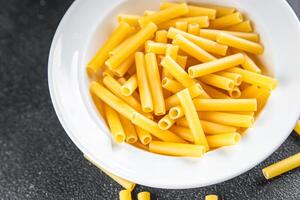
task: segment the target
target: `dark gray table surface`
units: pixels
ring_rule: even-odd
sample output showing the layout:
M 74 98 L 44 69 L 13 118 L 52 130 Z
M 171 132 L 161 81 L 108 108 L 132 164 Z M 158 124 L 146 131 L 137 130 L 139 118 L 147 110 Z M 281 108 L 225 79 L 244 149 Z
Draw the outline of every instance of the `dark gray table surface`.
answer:
M 72 199 L 117 199 L 120 186 L 99 170 L 84 160 L 81 153 L 71 141 L 65 133 L 57 118 L 52 106 L 47 85 L 47 62 L 50 45 L 56 28 L 61 18 L 73 0 L 0 0 L 0 199 L 15 199 L 19 200 L 32 199 L 51 199 L 55 200 Z M 203 199 L 206 194 L 215 193 L 228 200 L 256 199 L 300 199 L 300 169 L 297 169 L 271 181 L 266 181 L 260 172 L 263 167 L 300 151 L 300 138 L 293 133 L 276 152 L 260 165 L 238 177 L 220 184 L 208 187 L 185 190 L 166 190 L 137 186 L 134 192 L 134 196 L 140 191 L 146 190 L 151 192 L 153 199 L 180 199 L 184 200 Z M 288 0 L 295 11 L 300 15 L 300 0 Z

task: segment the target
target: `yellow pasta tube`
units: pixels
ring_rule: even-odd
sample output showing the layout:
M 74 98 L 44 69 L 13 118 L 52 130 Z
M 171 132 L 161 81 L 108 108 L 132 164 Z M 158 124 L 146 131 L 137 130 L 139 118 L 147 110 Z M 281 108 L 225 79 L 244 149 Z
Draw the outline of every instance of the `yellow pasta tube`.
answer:
M 121 49 L 114 55 L 109 58 L 105 63 L 110 69 L 114 69 L 116 68 L 122 63 L 131 55 L 135 53 L 138 49 L 140 47 L 144 44 L 146 40 L 150 39 L 154 34 L 157 29 L 157 26 L 153 23 L 148 23 L 148 24 L 136 33 L 132 38 L 132 40 L 133 42 L 125 46 Z
M 182 31 L 172 27 L 168 30 L 168 38 L 175 39 L 178 34 L 182 35 L 184 37 L 192 42 L 202 48 L 206 51 L 220 55 L 225 55 L 228 47 L 224 45 L 222 45 L 210 40 Z
M 261 54 L 264 52 L 264 48 L 261 44 L 244 39 L 227 33 L 222 32 L 217 35 L 216 41 L 221 44 L 228 45 L 228 46 L 243 50 L 254 54 Z
M 255 42 L 258 42 L 259 40 L 259 35 L 256 33 L 249 33 L 239 32 L 227 31 L 211 29 L 200 29 L 199 37 L 200 36 L 215 41 L 217 36 L 220 32 L 222 32 L 236 36 L 241 38 Z
M 121 190 L 119 193 L 119 200 L 132 200 L 131 193 L 131 191 L 129 190 Z
M 208 8 L 197 6 L 188 5 L 189 11 L 185 16 L 193 17 L 198 16 L 208 16 L 210 20 L 211 19 L 215 19 L 216 15 L 216 10 L 214 9 Z M 174 3 L 166 2 L 162 2 L 160 5 L 160 9 L 162 10 L 173 6 L 178 4 Z
M 155 36 L 155 41 L 159 43 L 167 43 L 168 40 L 167 35 L 168 32 L 165 30 L 158 30 L 160 31 L 156 31 Z
M 241 13 L 237 12 L 235 13 L 221 17 L 211 21 L 210 24 L 210 28 L 220 29 L 223 28 L 231 26 L 237 24 L 241 23 L 243 21 L 243 17 Z
M 200 84 L 196 83 L 198 84 L 195 84 L 189 87 L 188 89 L 190 93 L 190 94 L 192 97 L 193 98 L 200 96 L 203 92 L 203 90 Z M 173 95 L 169 97 L 165 100 L 166 106 L 167 111 L 169 109 L 172 107 L 176 106 L 180 104 L 178 97 L 177 97 L 176 94 Z
M 218 200 L 218 196 L 216 195 L 206 195 L 205 198 L 205 200 Z
M 131 144 L 137 142 L 137 135 L 135 129 L 135 128 L 130 121 L 131 120 L 129 120 L 121 115 L 120 116 L 119 115 L 120 119 L 120 120 L 126 136 L 126 142 Z
M 255 85 L 253 85 L 248 87 L 242 91 L 241 98 L 256 98 L 257 100 L 257 102 L 258 112 L 264 107 L 270 95 L 270 90 L 263 88 L 259 88 Z
M 225 28 L 225 30 L 233 31 L 244 32 L 252 32 L 253 30 L 251 24 L 252 23 L 248 20 L 247 20 L 245 21 L 244 21 L 240 23 L 230 26 Z
M 119 117 L 117 112 L 107 105 L 105 105 L 105 111 L 106 117 L 110 130 L 111 133 L 114 139 L 117 143 L 121 143 L 125 141 L 126 137 L 125 133 L 123 128 Z
M 163 54 L 165 54 L 167 48 L 167 44 L 165 43 L 159 43 L 151 41 L 147 41 L 145 45 L 145 52 L 148 53 Z
M 266 179 L 270 179 L 280 175 L 296 168 L 300 166 L 300 153 L 298 153 L 294 155 L 278 162 L 271 165 L 267 167 L 262 170 L 263 174 L 264 175 Z
M 149 10 L 145 10 L 144 12 L 144 16 L 148 16 L 153 14 L 157 11 Z
M 166 55 L 170 56 L 172 58 L 177 61 L 178 51 L 179 51 L 179 47 L 174 45 L 168 44 L 166 50 Z
M 130 191 L 132 191 L 134 188 L 136 184 L 134 183 L 119 177 L 114 175 L 115 174 L 112 174 L 103 168 L 99 165 L 93 160 L 91 158 L 84 154 L 85 159 L 86 159 L 95 166 L 101 170 L 107 175 L 115 181 L 124 188 Z
M 132 96 L 123 96 L 121 93 L 121 84 L 116 80 L 110 76 L 105 76 L 103 79 L 103 84 L 109 89 L 117 96 L 127 103 L 136 110 L 140 112 L 142 112 L 141 106 L 139 102 Z
M 125 22 L 132 26 L 137 26 L 139 25 L 138 23 L 138 19 L 141 17 L 137 15 L 120 14 L 117 17 L 119 23 L 124 22 Z
M 257 103 L 256 99 L 201 99 L 197 98 L 193 100 L 193 102 L 197 111 L 256 111 L 257 109 Z
M 194 143 L 194 139 L 192 134 L 189 128 L 181 126 L 177 126 L 175 125 L 171 127 L 170 126 L 170 131 L 174 132 L 176 134 L 185 140 L 191 143 Z
M 195 23 L 192 23 L 188 24 L 188 33 L 195 35 L 199 35 L 200 29 L 199 24 Z
M 239 127 L 251 127 L 254 122 L 254 118 L 253 116 L 237 114 L 228 113 L 220 112 L 200 112 L 199 115 L 200 119 L 203 120 L 209 121 L 222 124 L 225 125 Z
M 140 98 L 142 109 L 145 112 L 152 112 L 153 110 L 153 103 L 151 94 L 150 90 L 149 81 L 147 76 L 146 69 L 145 57 L 143 53 L 141 52 L 137 52 L 135 55 L 136 70 L 137 76 L 138 87 L 140 96 Z
M 243 53 L 243 54 L 245 58 L 244 64 L 243 62 L 241 66 L 245 69 L 249 71 L 250 71 L 261 74 L 262 71 L 261 70 L 249 56 L 245 53 Z
M 168 142 L 153 141 L 149 144 L 149 148 L 150 152 L 166 155 L 173 156 L 179 156 L 198 157 L 202 157 L 205 152 L 205 147 L 201 145 L 189 144 L 172 143 Z
M 243 77 L 243 81 L 247 83 L 259 86 L 270 90 L 275 89 L 278 83 L 276 79 L 263 75 L 259 74 L 246 70 L 245 70 L 238 68 L 233 68 L 228 70 L 229 72 L 238 73 L 242 75 Z
M 203 62 L 208 62 L 216 59 L 215 57 L 203 49 L 199 46 L 187 39 L 183 36 L 179 34 L 177 35 L 176 35 L 172 43 L 175 45 L 179 46 L 179 48 L 188 54 L 194 57 L 200 61 Z
M 187 13 L 188 13 L 189 10 L 187 4 L 184 3 L 171 7 L 164 10 L 159 11 L 147 16 L 142 17 L 139 19 L 139 23 L 141 27 L 147 26 L 146 25 L 150 22 L 152 22 L 156 24 L 160 24 L 183 15 Z
M 151 198 L 150 192 L 145 191 L 143 192 L 139 192 L 137 196 L 138 200 L 150 200 Z
M 152 99 L 154 107 L 154 111 L 155 115 L 164 115 L 166 112 L 165 104 L 164 99 L 163 93 L 161 85 L 161 81 L 159 73 L 158 68 L 156 57 L 154 53 L 147 53 L 145 56 L 146 65 L 146 69 L 148 80 L 151 80 L 149 83 Z
M 186 142 L 183 140 L 175 134 L 167 130 L 161 130 L 155 122 L 138 113 L 135 113 L 131 120 L 132 123 L 141 128 L 149 132 L 156 137 L 163 141 L 169 142 L 173 142 L 184 143 Z
M 184 113 L 181 106 L 175 106 L 171 108 L 170 107 L 169 114 L 168 112 L 170 118 L 174 120 L 178 119 L 183 116 L 184 116 Z
M 172 93 L 176 93 L 181 90 L 185 88 L 181 85 L 181 84 L 174 80 L 167 77 L 166 77 L 162 79 L 162 87 L 167 90 L 171 92 Z
M 204 28 L 209 26 L 209 18 L 206 16 L 200 16 L 196 17 L 193 17 L 179 18 L 165 22 L 166 23 L 159 24 L 159 29 L 167 29 L 176 25 L 176 22 L 183 21 L 187 22 L 188 23 L 196 23 L 198 24 L 200 28 Z
M 97 76 L 98 76 L 99 70 L 103 67 L 105 62 L 109 55 L 109 52 L 113 49 L 119 44 L 127 37 L 134 32 L 134 28 L 129 25 L 130 24 L 124 23 L 120 23 L 117 29 L 112 33 L 110 37 L 99 50 L 94 57 L 88 64 L 87 68 L 87 72 L 90 77 Z
M 121 49 L 125 47 L 131 43 L 132 41 L 132 39 L 134 35 L 132 35 L 126 39 L 113 49 L 109 52 L 109 56 L 113 56 L 114 55 Z
M 216 123 L 203 120 L 201 120 L 201 124 L 204 131 L 207 135 L 222 134 L 236 132 L 237 130 L 237 128 L 232 126 L 228 126 Z M 176 123 L 178 126 L 189 127 L 188 123 L 186 119 L 187 118 L 182 117 L 176 121 Z
M 203 86 L 204 91 L 206 91 L 209 96 L 213 98 L 220 99 L 229 99 L 230 97 L 221 91 L 215 88 L 203 83 L 201 83 L 202 88 Z
M 138 141 L 136 143 L 132 144 L 134 146 L 140 149 L 147 151 L 149 151 L 149 149 L 148 145 L 144 145 Z
M 250 84 L 244 82 L 243 81 L 239 87 L 241 91 L 246 89 L 247 88 L 251 86 Z
M 162 68 L 162 77 L 165 78 L 166 77 L 170 79 L 173 79 L 173 77 L 169 71 L 165 68 Z
M 158 127 L 163 130 L 166 130 L 170 128 L 175 122 L 173 119 L 171 119 L 169 115 L 166 115 L 158 121 Z
M 209 147 L 206 140 L 200 121 L 196 111 L 196 109 L 193 103 L 192 98 L 188 89 L 184 89 L 176 94 L 179 100 L 186 118 L 189 124 L 189 126 L 193 135 L 195 145 L 196 144 L 200 144 L 204 146 L 207 152 L 209 149 Z
M 205 5 L 205 7 L 211 8 L 216 10 L 217 11 L 216 16 L 217 17 L 219 18 L 220 17 L 224 16 L 229 15 L 235 12 L 236 10 L 235 8 L 229 7 L 218 6 L 212 5 Z
M 110 70 L 107 68 L 102 72 L 102 75 L 103 77 L 108 75 L 113 77 L 114 75 L 114 73 Z
M 132 76 L 122 85 L 121 90 L 121 94 L 125 96 L 129 96 L 132 95 L 135 90 L 136 90 L 137 86 L 137 77 L 135 73 L 133 76 Z
M 184 70 L 186 68 L 187 62 L 188 57 L 186 56 L 177 55 L 176 61 Z
M 241 92 L 239 88 L 240 87 L 234 87 L 233 89 L 228 91 L 228 93 L 231 98 L 235 98 L 236 99 L 241 97 Z
M 262 88 L 260 88 L 260 92 L 256 97 L 258 104 L 258 112 L 262 110 L 262 109 L 265 105 L 266 104 L 269 97 L 271 93 L 270 91 Z
M 243 63 L 245 59 L 244 58 L 243 54 L 239 53 L 237 54 L 236 54 L 228 56 L 215 60 L 209 62 L 196 65 L 189 67 L 188 72 L 191 77 L 194 78 L 210 74 L 216 72 L 220 71 L 237 66 Z
M 169 56 L 165 56 L 163 60 L 161 61 L 161 65 L 168 70 L 169 73 L 180 83 L 185 87 L 189 87 L 195 84 L 195 81 L 191 78 L 189 76 L 176 62 L 176 61 Z
M 220 124 L 207 121 L 203 120 L 201 120 L 201 122 L 204 132 L 209 135 L 220 134 L 230 133 L 238 131 L 237 130 L 237 128 L 232 126 L 228 126 Z
M 96 82 L 91 82 L 90 87 L 90 91 L 98 97 L 104 102 L 112 108 L 128 119 L 131 119 L 136 111 L 121 99 L 113 94 L 103 86 Z
M 239 141 L 241 137 L 242 136 L 238 133 L 228 133 L 226 134 L 220 134 L 207 136 L 207 140 L 210 147 L 212 148 L 216 148 L 226 146 L 236 145 Z
M 177 21 L 175 24 L 176 29 L 186 32 L 188 28 L 188 22 L 186 21 Z
M 299 134 L 297 135 L 300 135 L 300 120 L 298 120 L 295 127 L 294 126 L 294 131 Z
M 91 96 L 93 101 L 95 105 L 97 110 L 99 113 L 103 118 L 104 119 L 105 119 L 104 106 L 103 102 L 93 93 L 91 93 Z
M 129 57 L 120 65 L 120 66 L 114 69 L 111 69 L 114 75 L 116 75 L 118 77 L 123 77 L 125 74 L 134 63 L 134 57 L 133 55 Z
M 122 77 L 117 80 L 121 85 L 125 83 L 126 81 L 127 80 L 123 77 Z M 139 99 L 139 94 L 135 91 L 132 95 L 135 99 L 139 100 L 140 98 Z M 148 118 L 149 117 L 152 119 L 151 115 L 152 116 L 151 114 L 146 114 Z
M 223 89 L 228 91 L 234 89 L 234 83 L 232 79 L 226 78 L 225 77 L 213 74 L 209 74 L 201 77 L 199 77 L 199 80 L 209 85 L 211 85 L 215 87 Z
M 243 80 L 242 75 L 238 74 L 239 73 L 234 73 L 223 71 L 219 72 L 216 73 L 216 74 L 224 77 L 232 79 L 234 81 L 234 85 L 237 86 L 239 86 L 242 82 Z
M 141 128 L 137 126 L 135 127 L 136 131 L 136 132 L 138 136 L 139 140 L 143 145 L 147 145 L 152 141 L 152 137 L 150 133 Z
M 255 85 L 251 85 L 242 90 L 242 93 L 241 98 L 255 98 L 259 90 L 259 88 Z

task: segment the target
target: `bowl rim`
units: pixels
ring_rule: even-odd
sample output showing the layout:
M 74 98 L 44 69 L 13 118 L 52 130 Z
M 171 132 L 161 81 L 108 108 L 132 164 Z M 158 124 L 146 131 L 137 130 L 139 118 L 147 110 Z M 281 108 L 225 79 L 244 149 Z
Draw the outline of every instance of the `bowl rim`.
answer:
M 116 169 L 111 168 L 108 164 L 99 159 L 98 158 L 94 159 L 94 155 L 90 152 L 71 134 L 73 131 L 63 116 L 64 114 L 61 110 L 60 104 L 57 99 L 56 92 L 54 86 L 56 83 L 53 82 L 53 78 L 52 69 L 55 67 L 53 62 L 55 55 L 55 48 L 58 42 L 59 38 L 62 33 L 64 28 L 64 24 L 67 18 L 69 18 L 73 15 L 75 10 L 79 8 L 80 4 L 85 0 L 76 0 L 70 7 L 66 13 L 63 17 L 56 31 L 51 45 L 48 63 L 48 81 L 51 99 L 56 113 L 64 129 L 68 135 L 71 139 L 82 152 L 87 155 L 93 159 L 105 169 L 121 177 L 131 180 L 140 184 L 154 187 L 167 188 L 181 189 L 186 188 L 191 188 L 208 185 L 225 181 L 241 174 L 249 170 L 264 160 L 280 146 L 284 141 L 288 137 L 289 133 L 282 137 L 282 141 L 275 146 L 267 153 L 259 158 L 257 162 L 253 163 L 243 170 L 241 170 L 232 174 L 226 178 L 211 182 L 207 181 L 207 184 L 201 185 L 193 183 L 193 184 L 184 183 L 178 184 L 174 183 L 168 184 L 155 184 L 151 181 L 142 180 L 135 178 L 137 177 L 130 176 L 123 172 L 122 173 Z M 300 32 L 300 28 L 298 18 L 289 5 L 286 1 L 283 0 L 279 2 L 292 14 L 293 20 L 297 20 L 298 31 Z M 293 127 L 291 127 L 289 131 L 292 131 Z M 295 122 L 299 119 L 295 118 Z M 299 106 L 298 111 L 300 110 Z M 298 116 L 299 118 L 299 111 Z

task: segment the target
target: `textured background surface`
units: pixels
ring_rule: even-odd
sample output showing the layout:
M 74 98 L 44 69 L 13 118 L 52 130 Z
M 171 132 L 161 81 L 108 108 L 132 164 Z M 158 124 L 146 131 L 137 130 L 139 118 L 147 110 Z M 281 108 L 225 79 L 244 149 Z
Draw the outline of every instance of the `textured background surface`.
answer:
M 0 145 L 0 199 L 51 199 L 55 200 L 70 199 L 117 199 L 121 187 L 100 171 L 84 160 L 80 152 L 64 132 L 53 110 L 48 90 L 47 79 L 47 65 L 48 53 L 55 30 L 61 18 L 73 0 L 0 0 Z M 295 170 L 271 181 L 265 181 L 261 174 L 261 168 L 274 162 L 300 151 L 300 138 L 292 133 L 285 143 L 267 160 L 252 170 L 232 180 L 210 187 L 187 190 L 166 190 L 156 189 L 139 186 L 135 189 L 134 193 L 144 190 L 151 191 L 153 199 L 180 199 L 184 200 L 201 199 L 208 193 L 216 193 L 224 199 L 234 200 L 247 199 L 296 199 L 300 199 L 300 169 Z M 300 16 L 300 0 L 288 0 L 294 9 Z

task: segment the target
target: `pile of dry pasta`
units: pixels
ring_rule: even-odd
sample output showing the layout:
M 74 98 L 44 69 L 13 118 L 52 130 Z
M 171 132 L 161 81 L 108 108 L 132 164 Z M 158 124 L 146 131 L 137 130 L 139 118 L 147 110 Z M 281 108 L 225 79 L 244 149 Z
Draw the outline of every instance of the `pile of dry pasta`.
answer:
M 273 78 L 263 74 L 263 68 L 256 56 L 263 54 L 264 48 L 260 43 L 258 34 L 254 33 L 250 21 L 234 8 L 211 6 L 199 6 L 165 2 L 160 5 L 160 11 L 152 11 L 146 10 L 142 16 L 122 14 L 118 16 L 118 26 L 89 63 L 87 67 L 87 71 L 91 81 L 90 89 L 93 100 L 100 114 L 105 118 L 114 139 L 117 143 L 126 142 L 142 149 L 155 153 L 176 156 L 188 156 L 197 157 L 201 156 L 206 152 L 217 148 L 236 144 L 239 140 L 242 133 L 254 123 L 255 116 L 262 110 L 272 90 L 276 88 L 277 80 Z M 264 176 L 268 179 L 300 166 L 300 153 L 263 169 Z M 120 192 L 120 199 L 131 199 L 131 192 L 135 184 L 113 175 L 103 169 L 101 169 L 126 189 Z M 138 195 L 139 200 L 150 199 L 150 192 L 143 192 Z M 294 129 L 300 135 L 300 121 Z M 217 195 L 208 195 L 206 199 L 218 199 Z
M 253 33 L 249 20 L 244 20 L 242 14 L 231 8 L 215 7 L 203 7 L 172 3 L 161 3 L 159 11 L 146 11 L 143 16 L 119 14 L 118 18 L 119 24 L 94 57 L 88 64 L 87 71 L 92 81 L 90 87 L 94 102 L 106 120 L 115 141 L 119 143 L 124 141 L 138 147 L 152 152 L 167 155 L 200 157 L 206 152 L 217 148 L 236 144 L 240 138 L 240 134 L 253 125 L 255 116 L 264 106 L 271 92 L 277 85 L 277 80 L 262 74 L 262 70 L 256 63 L 256 55 L 263 55 L 264 48 L 259 42 L 259 37 L 257 33 Z

